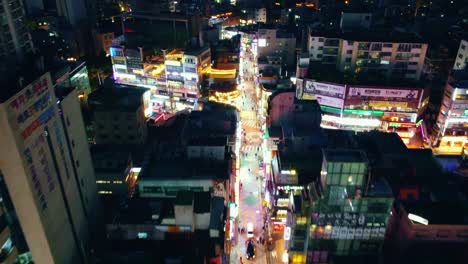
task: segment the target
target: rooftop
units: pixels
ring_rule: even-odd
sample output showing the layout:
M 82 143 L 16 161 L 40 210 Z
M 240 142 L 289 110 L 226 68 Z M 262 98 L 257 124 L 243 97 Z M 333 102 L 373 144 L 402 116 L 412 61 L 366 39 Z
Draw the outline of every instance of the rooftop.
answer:
M 229 176 L 229 161 L 220 161 L 200 160 L 168 159 L 166 160 L 154 160 L 145 167 L 142 170 L 139 176 L 139 181 L 154 180 L 192 180 L 215 179 L 227 179 Z
M 193 138 L 188 141 L 187 145 L 190 146 L 224 146 L 227 144 L 227 140 L 226 137 L 196 137 L 198 138 Z
M 278 152 L 281 170 L 295 169 L 297 171 L 298 179 L 298 184 L 307 184 L 317 179 L 320 175 L 321 168 L 323 155 L 320 147 L 310 148 L 308 151 L 295 152 L 284 149 Z
M 191 45 L 185 48 L 184 54 L 196 56 L 200 55 L 205 52 L 211 49 L 210 48 L 209 46 L 200 47 L 198 46 L 193 46 Z
M 325 159 L 330 162 L 358 162 L 362 163 L 363 162 L 367 162 L 367 158 L 364 152 L 359 150 L 339 149 L 325 149 L 324 152 Z
M 194 193 L 193 191 L 181 190 L 177 192 L 177 193 L 175 201 L 175 205 L 182 205 L 189 206 L 193 205 L 194 201 Z
M 142 96 L 148 89 L 144 88 L 135 88 L 135 87 L 118 84 L 115 84 L 111 87 L 106 87 L 98 89 L 91 93 L 88 98 L 88 103 L 95 109 L 109 109 L 125 111 L 135 111 L 142 105 L 143 101 Z
M 200 214 L 203 213 L 209 213 L 210 211 L 211 201 L 211 197 L 210 192 L 195 192 L 194 197 L 194 213 Z
M 383 30 L 357 30 L 349 32 L 344 32 L 337 30 L 315 29 L 311 29 L 310 35 L 315 37 L 338 38 L 346 40 L 356 41 L 373 42 L 379 42 L 402 43 L 424 43 L 421 37 L 413 33 L 396 31 L 391 29 Z
M 313 79 L 320 82 L 328 82 L 344 84 L 357 85 L 374 85 L 380 87 L 391 86 L 395 87 L 399 87 L 424 88 L 424 82 L 411 79 L 387 78 L 386 76 L 373 73 L 372 74 L 368 73 L 362 72 L 358 74 L 353 73 L 341 72 L 337 70 L 335 64 L 331 65 L 323 64 L 317 61 L 311 61 L 309 65 L 308 74 L 308 78 Z
M 419 203 L 415 203 L 403 202 L 404 206 L 407 213 L 409 213 L 420 216 L 428 220 L 430 226 L 432 224 L 436 225 L 438 224 L 455 225 L 468 225 L 468 219 L 466 216 L 466 208 L 463 207 L 461 203 L 455 202 L 433 202 L 426 204 Z

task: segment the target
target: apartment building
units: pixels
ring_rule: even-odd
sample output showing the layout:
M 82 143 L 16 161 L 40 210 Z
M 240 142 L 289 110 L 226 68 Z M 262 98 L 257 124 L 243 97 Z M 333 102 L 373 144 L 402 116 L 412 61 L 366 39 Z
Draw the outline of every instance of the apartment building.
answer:
M 453 68 L 455 70 L 460 70 L 465 69 L 468 64 L 468 40 L 461 40 L 460 44 L 455 61 Z
M 343 33 L 339 32 L 326 32 L 309 29 L 308 44 L 308 49 L 311 61 L 317 61 L 326 64 L 336 65 L 337 70 L 344 72 L 350 72 L 357 73 L 364 72 L 380 74 L 388 78 L 395 78 L 419 80 L 424 64 L 424 60 L 428 45 L 420 40 L 415 36 L 404 33 L 395 33 L 385 34 L 378 32 L 347 32 Z
M 52 80 L 49 72 L 40 76 L 28 76 L 28 79 L 22 77 L 23 82 L 9 82 L 4 84 L 5 89 L 0 94 L 0 123 L 3 128 L 0 134 L 0 154 L 1 172 L 18 220 L 35 263 L 86 263 L 88 259 L 90 232 L 94 223 L 97 203 L 95 181 L 77 94 L 74 89 L 54 91 Z

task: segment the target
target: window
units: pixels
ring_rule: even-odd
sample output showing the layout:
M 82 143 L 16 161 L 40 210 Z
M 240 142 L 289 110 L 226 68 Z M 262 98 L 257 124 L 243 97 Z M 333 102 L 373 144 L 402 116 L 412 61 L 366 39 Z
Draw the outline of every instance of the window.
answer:
M 322 58 L 322 54 L 317 54 L 317 58 Z
M 352 54 L 353 52 L 353 50 L 348 50 L 347 49 L 346 54 Z
M 79 160 L 76 160 L 76 165 L 78 169 L 80 165 Z
M 80 182 L 82 187 L 84 187 L 84 181 L 82 177 L 80 180 Z
M 318 42 L 324 42 L 324 38 L 318 38 Z
M 154 186 L 144 186 L 143 188 L 143 192 L 148 193 L 163 193 L 163 191 L 162 187 Z
M 462 59 L 463 58 L 463 54 L 460 53 L 458 56 L 458 58 Z
M 70 126 L 70 122 L 67 116 L 66 119 L 67 126 Z
M 346 63 L 350 63 L 351 62 L 351 58 L 346 58 L 345 61 Z
M 419 49 L 423 46 L 420 44 L 414 44 L 413 43 L 412 48 L 417 49 Z
M 460 48 L 463 50 L 465 50 L 466 46 L 462 44 Z
M 321 47 L 318 47 L 318 50 L 323 50 L 323 46 L 319 46 Z
M 72 139 L 71 143 L 72 147 L 75 147 L 75 143 L 73 139 Z

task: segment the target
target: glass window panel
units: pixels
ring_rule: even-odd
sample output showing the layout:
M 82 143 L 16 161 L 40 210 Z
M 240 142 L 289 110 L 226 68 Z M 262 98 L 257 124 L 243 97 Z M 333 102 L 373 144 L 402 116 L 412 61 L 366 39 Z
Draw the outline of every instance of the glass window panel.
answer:
M 365 171 L 365 166 L 362 162 L 359 167 L 359 173 L 363 174 Z
M 338 185 L 339 183 L 339 176 L 341 175 L 337 174 L 332 174 L 332 181 L 331 183 L 335 185 Z
M 340 185 L 343 185 L 344 186 L 348 185 L 348 178 L 347 174 L 342 174 L 341 177 Z
M 358 173 L 359 169 L 359 163 L 352 163 L 350 172 L 353 173 Z
M 350 171 L 351 163 L 343 163 L 343 165 L 342 172 L 345 173 L 349 173 Z
M 333 172 L 337 173 L 341 172 L 341 163 L 334 163 L 334 168 Z

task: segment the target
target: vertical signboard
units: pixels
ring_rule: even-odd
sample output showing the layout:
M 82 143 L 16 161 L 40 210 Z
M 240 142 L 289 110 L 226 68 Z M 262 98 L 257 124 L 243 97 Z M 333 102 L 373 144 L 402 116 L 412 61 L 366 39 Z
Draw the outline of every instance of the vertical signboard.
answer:
M 34 82 L 29 85 L 7 101 L 8 118 L 18 141 L 17 145 L 22 147 L 21 151 L 25 160 L 27 169 L 30 175 L 30 184 L 36 195 L 36 201 L 43 210 L 47 209 L 48 205 L 46 194 L 55 190 L 56 184 L 53 175 L 50 153 L 43 127 L 55 116 L 56 110 L 56 106 L 54 100 L 54 96 L 51 91 L 52 87 L 51 78 L 49 72 Z

